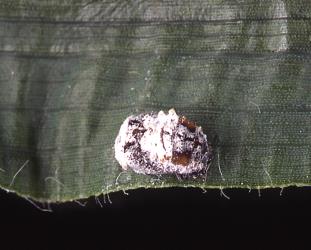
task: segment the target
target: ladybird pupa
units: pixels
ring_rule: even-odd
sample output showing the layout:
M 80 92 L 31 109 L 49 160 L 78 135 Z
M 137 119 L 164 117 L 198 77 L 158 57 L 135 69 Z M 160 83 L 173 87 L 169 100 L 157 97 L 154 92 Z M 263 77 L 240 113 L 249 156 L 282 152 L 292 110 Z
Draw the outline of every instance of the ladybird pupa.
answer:
M 140 174 L 153 175 L 174 174 L 184 176 L 195 175 L 206 171 L 211 160 L 212 156 L 211 146 L 208 142 L 207 137 L 203 132 L 201 127 L 196 126 L 196 124 L 188 120 L 186 117 L 177 115 L 174 109 L 170 109 L 166 115 L 163 111 L 156 113 L 150 113 L 140 114 L 136 116 L 129 116 L 122 124 L 118 135 L 115 141 L 115 157 L 124 170 L 131 169 L 135 172 Z

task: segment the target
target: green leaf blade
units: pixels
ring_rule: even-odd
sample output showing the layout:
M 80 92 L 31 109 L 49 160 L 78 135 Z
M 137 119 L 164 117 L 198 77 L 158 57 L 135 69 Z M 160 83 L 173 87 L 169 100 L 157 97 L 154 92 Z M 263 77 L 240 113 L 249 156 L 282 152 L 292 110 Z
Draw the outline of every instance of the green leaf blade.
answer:
M 184 1 L 178 4 L 174 1 L 160 3 L 152 1 L 139 2 L 131 1 L 123 4 L 100 1 L 36 1 L 27 2 L 17 1 L 3 1 L 0 7 L 1 20 L 0 31 L 1 38 L 0 47 L 0 187 L 43 201 L 61 201 L 87 197 L 95 194 L 140 187 L 194 186 L 204 188 L 244 187 L 249 188 L 282 187 L 292 185 L 310 185 L 310 125 L 311 119 L 310 58 L 311 10 L 306 1 L 239 1 Z M 141 112 L 167 110 L 171 108 L 200 125 L 213 143 L 215 157 L 211 165 L 207 180 L 179 180 L 173 176 L 157 178 L 123 171 L 114 158 L 114 140 L 122 122 L 127 116 Z

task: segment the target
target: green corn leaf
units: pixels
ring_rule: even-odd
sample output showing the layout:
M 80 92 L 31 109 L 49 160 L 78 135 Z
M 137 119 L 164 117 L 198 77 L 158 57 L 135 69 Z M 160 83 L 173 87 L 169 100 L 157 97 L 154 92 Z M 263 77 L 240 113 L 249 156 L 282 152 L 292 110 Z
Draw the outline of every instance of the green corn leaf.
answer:
M 0 187 L 40 201 L 65 201 L 113 191 L 145 187 L 192 186 L 204 188 L 224 188 L 233 187 L 252 188 L 283 187 L 291 185 L 310 185 L 311 181 L 311 48 L 311 5 L 309 0 L 241 0 L 147 1 L 31 0 L 1 0 L 0 8 Z M 139 175 L 129 171 L 124 173 L 114 158 L 114 141 L 123 120 L 129 115 L 149 111 L 167 110 L 171 108 L 202 126 L 214 146 L 214 158 L 206 180 L 180 180 L 174 176 L 159 177 Z

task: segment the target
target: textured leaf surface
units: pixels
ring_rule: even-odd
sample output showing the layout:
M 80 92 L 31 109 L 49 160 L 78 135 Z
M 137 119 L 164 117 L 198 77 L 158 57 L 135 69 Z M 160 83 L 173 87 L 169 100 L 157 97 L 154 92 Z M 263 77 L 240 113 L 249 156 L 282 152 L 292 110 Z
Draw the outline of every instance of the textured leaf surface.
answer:
M 135 1 L 77 1 L 2 0 L 0 5 L 0 185 L 4 188 L 44 201 L 69 200 L 112 191 L 140 187 L 184 186 L 213 187 L 281 187 L 291 185 L 310 185 L 311 171 L 311 86 L 310 82 L 311 6 L 309 0 L 267 0 L 263 1 L 253 0 Z M 173 108 L 178 112 L 197 122 L 202 127 L 214 144 L 215 155 L 207 180 L 181 181 L 174 177 L 155 178 L 122 171 L 114 158 L 113 144 L 121 123 L 129 115 L 147 111 Z

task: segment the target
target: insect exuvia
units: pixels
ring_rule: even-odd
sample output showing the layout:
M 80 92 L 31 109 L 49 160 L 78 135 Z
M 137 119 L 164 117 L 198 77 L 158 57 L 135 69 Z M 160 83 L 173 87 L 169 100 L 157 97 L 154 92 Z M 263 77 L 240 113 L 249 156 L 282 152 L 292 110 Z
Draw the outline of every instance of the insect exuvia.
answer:
M 193 122 L 189 121 L 186 117 L 177 115 L 174 109 L 170 109 L 166 115 L 163 111 L 156 113 L 152 112 L 134 116 L 130 116 L 123 122 L 118 135 L 115 141 L 115 156 L 121 166 L 124 170 L 131 169 L 137 173 L 149 175 L 175 174 L 181 176 L 196 176 L 205 173 L 212 158 L 212 152 L 210 144 L 208 142 L 207 137 L 203 132 L 201 127 L 196 126 Z

